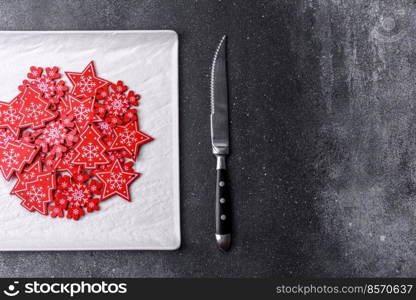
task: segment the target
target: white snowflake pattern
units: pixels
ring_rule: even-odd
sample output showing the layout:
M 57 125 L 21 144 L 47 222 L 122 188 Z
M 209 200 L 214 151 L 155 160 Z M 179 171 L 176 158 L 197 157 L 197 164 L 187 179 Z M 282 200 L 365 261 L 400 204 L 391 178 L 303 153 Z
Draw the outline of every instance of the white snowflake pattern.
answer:
M 104 121 L 102 122 L 100 122 L 96 123 L 98 128 L 99 128 L 104 135 L 110 135 L 114 132 L 113 131 L 110 125 L 110 124 Z
M 74 108 L 74 114 L 75 118 L 79 121 L 83 121 L 89 119 L 90 117 L 91 109 L 87 107 L 83 104 L 82 104 L 79 106 Z
M 70 151 L 66 153 L 63 159 L 63 163 L 67 165 L 72 165 L 72 161 L 75 155 L 75 152 L 72 150 L 70 150 Z
M 100 129 L 104 131 L 108 130 L 110 129 L 110 125 L 106 122 L 100 122 L 97 124 Z
M 38 104 L 36 104 L 32 102 L 31 104 L 30 102 L 30 106 L 25 108 L 25 111 L 27 115 L 27 117 L 35 119 L 37 119 L 43 114 L 42 105 Z
M 123 178 L 122 174 L 118 173 L 113 173 L 109 179 L 108 180 L 109 185 L 110 183 L 110 188 L 113 190 L 122 190 L 125 184 L 126 184 L 126 180 L 127 179 Z
M 15 152 L 15 149 L 12 148 L 5 153 L 3 159 L 2 157 L 2 162 L 6 164 L 8 168 L 10 168 L 14 165 L 18 163 L 18 159 L 20 156 L 20 154 Z
M 3 112 L 3 115 L 4 121 L 9 122 L 13 125 L 20 119 L 20 117 L 16 110 L 17 109 L 10 108 L 9 109 Z
M 51 96 L 54 91 L 54 83 L 52 80 L 45 76 L 42 76 L 34 81 L 35 84 L 38 89 L 48 97 Z
M 120 115 L 121 115 L 126 112 L 129 106 L 128 101 L 125 95 L 124 94 L 116 93 L 111 93 L 109 97 L 105 101 L 106 106 L 109 111 L 115 114 Z
M 77 206 L 84 206 L 88 200 L 90 195 L 88 190 L 85 184 L 73 184 L 68 190 L 68 201 Z
M 92 76 L 81 76 L 81 77 L 80 81 L 75 84 L 79 87 L 80 87 L 80 91 L 83 93 L 88 92 L 86 93 L 91 93 L 95 87 L 96 85 L 96 83 L 92 80 Z
M 38 203 L 42 202 L 42 198 L 43 200 L 46 196 L 46 195 L 43 191 L 43 187 L 35 186 L 31 186 L 30 190 L 26 193 L 29 197 L 29 201 Z
M 37 177 L 36 173 L 32 172 L 24 172 L 23 174 L 23 178 L 25 181 L 32 180 L 36 178 L 37 178 Z
M 44 139 L 49 145 L 56 145 L 63 144 L 65 140 L 67 129 L 59 122 L 52 122 L 48 124 L 43 133 Z
M 84 158 L 86 158 L 90 161 L 99 156 L 98 151 L 99 151 L 99 147 L 95 145 L 91 142 L 90 142 L 85 146 L 81 147 L 82 151 L 83 151 L 81 156 Z
M 13 135 L 8 132 L 9 131 L 3 130 L 5 131 L 0 131 L 0 146 L 5 146 L 11 141 L 15 141 L 16 139 Z
M 127 144 L 125 145 L 130 146 L 137 142 L 136 132 L 134 131 L 130 131 L 129 129 L 125 128 L 123 132 L 120 133 L 120 142 L 123 144 Z

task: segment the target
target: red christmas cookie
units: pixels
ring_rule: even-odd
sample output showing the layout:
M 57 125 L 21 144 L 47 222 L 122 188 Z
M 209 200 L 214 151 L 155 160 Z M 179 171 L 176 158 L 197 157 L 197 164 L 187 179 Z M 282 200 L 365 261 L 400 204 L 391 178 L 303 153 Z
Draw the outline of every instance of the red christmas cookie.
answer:
M 27 87 L 24 91 L 21 97 L 22 104 L 19 111 L 22 117 L 20 125 L 21 128 L 27 127 L 29 126 L 34 129 L 44 127 L 46 122 L 50 121 L 56 118 L 56 114 L 48 109 L 49 104 L 46 100 L 42 99 L 40 92 L 37 91 L 31 87 Z
M 41 162 L 42 161 L 38 160 L 28 167 L 24 169 L 25 170 L 21 173 L 17 173 L 16 175 L 17 177 L 17 181 L 10 194 L 15 194 L 15 193 L 26 189 L 26 183 L 34 181 L 36 181 L 38 177 L 42 172 L 42 167 Z
M 140 173 L 132 171 L 125 171 L 118 160 L 116 160 L 109 171 L 101 172 L 96 172 L 95 174 L 98 178 L 104 185 L 103 192 L 100 199 L 104 200 L 107 199 L 114 195 L 117 195 L 127 200 L 127 201 L 131 201 L 130 199 L 129 186 L 134 180 L 140 176 Z
M 77 128 L 79 132 L 83 132 L 87 125 L 92 123 L 94 121 L 98 121 L 102 119 L 96 119 L 96 115 L 94 112 L 94 104 L 95 100 L 92 98 L 87 98 L 82 100 L 68 93 L 66 102 L 70 106 L 69 113 L 73 114 Z
M 64 72 L 70 80 L 73 85 L 71 92 L 74 96 L 82 98 L 89 97 L 94 97 L 99 89 L 111 83 L 104 79 L 97 77 L 96 74 L 94 64 L 92 60 L 85 69 L 81 73 L 75 72 Z
M 72 161 L 73 164 L 83 165 L 87 169 L 95 169 L 99 165 L 108 164 L 109 161 L 105 152 L 106 148 L 104 144 L 101 139 L 101 135 L 93 125 L 89 125 L 80 136 L 80 142 L 75 146 L 74 150 L 76 153 L 76 155 Z
M 52 190 L 56 188 L 55 177 L 55 173 L 47 173 L 38 176 L 37 180 L 30 182 L 26 183 L 26 187 L 25 190 L 17 191 L 16 194 L 22 200 L 21 205 L 30 211 L 34 211 L 35 210 L 42 214 L 47 215 L 48 213 L 48 203 L 52 202 L 53 196 Z
M 21 105 L 21 100 L 19 96 L 14 98 L 11 102 L 8 103 L 4 102 L 0 102 L 0 128 L 6 128 L 10 130 L 16 137 L 18 137 L 20 130 L 19 126 L 23 118 L 19 113 Z
M 2 173 L 6 180 L 10 180 L 10 179 L 14 172 L 20 172 L 26 164 L 31 163 L 35 156 L 38 150 L 35 146 L 21 142 L 9 142 L 4 148 L 0 148 L 0 169 Z
M 138 130 L 138 125 L 136 121 L 132 121 L 126 125 L 117 127 L 114 129 L 116 137 L 113 143 L 110 148 L 112 150 L 120 150 L 124 149 L 135 159 L 138 152 L 139 147 L 144 144 L 153 140 L 151 137 Z

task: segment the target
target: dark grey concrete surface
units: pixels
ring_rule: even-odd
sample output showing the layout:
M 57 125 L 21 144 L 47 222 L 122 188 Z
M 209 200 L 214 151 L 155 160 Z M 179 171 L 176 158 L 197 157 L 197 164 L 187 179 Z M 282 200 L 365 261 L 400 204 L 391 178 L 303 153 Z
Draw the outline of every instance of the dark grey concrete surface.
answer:
M 180 39 L 180 73 L 182 244 L 181 250 L 170 252 L 120 251 L 85 252 L 0 253 L 0 276 L 208 277 L 337 276 L 416 276 L 415 233 L 416 197 L 416 87 L 415 6 L 413 1 L 328 1 L 226 1 L 0 1 L 0 30 L 171 29 L 178 31 Z M 230 162 L 235 218 L 234 248 L 227 255 L 217 251 L 213 238 L 215 163 L 210 151 L 209 128 L 209 69 L 213 52 L 221 34 L 229 34 L 229 59 L 232 130 L 232 154 Z

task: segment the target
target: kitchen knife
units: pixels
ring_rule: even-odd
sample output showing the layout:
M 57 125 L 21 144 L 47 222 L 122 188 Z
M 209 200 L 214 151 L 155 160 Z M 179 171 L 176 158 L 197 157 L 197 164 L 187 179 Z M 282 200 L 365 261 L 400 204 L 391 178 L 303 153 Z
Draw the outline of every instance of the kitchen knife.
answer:
M 227 39 L 224 34 L 215 52 L 212 64 L 211 75 L 211 137 L 213 154 L 216 156 L 217 161 L 216 170 L 217 168 L 216 191 L 216 232 L 215 234 L 218 247 L 225 251 L 229 250 L 231 243 L 231 203 L 229 195 L 229 182 L 227 177 L 226 158 L 229 153 L 229 134 L 228 101 L 227 66 L 226 49 L 226 45 Z

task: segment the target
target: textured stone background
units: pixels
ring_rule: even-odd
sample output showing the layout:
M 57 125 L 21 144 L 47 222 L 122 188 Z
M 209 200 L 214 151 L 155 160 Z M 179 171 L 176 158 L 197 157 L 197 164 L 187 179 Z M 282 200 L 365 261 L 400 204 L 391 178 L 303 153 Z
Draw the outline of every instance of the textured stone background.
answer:
M 88 252 L 0 253 L 0 276 L 63 276 L 198 277 L 203 276 L 248 277 L 295 276 L 416 276 L 415 236 L 416 190 L 415 88 L 416 84 L 415 6 L 413 1 L 360 1 L 356 0 L 308 1 L 281 0 L 271 1 L 102 1 L 0 1 L 0 30 L 173 29 L 180 35 L 181 180 L 183 245 L 179 251 L 168 252 L 120 251 Z M 220 37 L 224 33 L 229 35 L 229 63 L 232 111 L 232 155 L 230 161 L 235 217 L 234 249 L 226 255 L 216 250 L 214 240 L 214 158 L 210 155 L 208 77 L 212 54 Z

